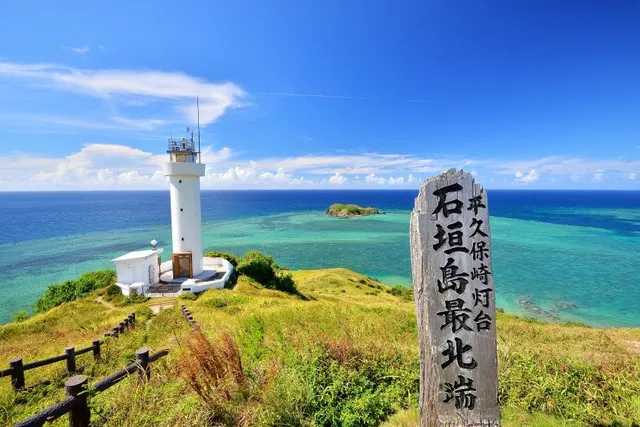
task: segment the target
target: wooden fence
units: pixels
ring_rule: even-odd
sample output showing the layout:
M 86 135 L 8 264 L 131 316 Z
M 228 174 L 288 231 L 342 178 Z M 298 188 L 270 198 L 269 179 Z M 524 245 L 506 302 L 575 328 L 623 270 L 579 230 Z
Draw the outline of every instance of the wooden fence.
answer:
M 52 406 L 14 425 L 13 427 L 38 427 L 43 426 L 45 422 L 52 421 L 68 413 L 70 427 L 89 427 L 91 413 L 88 398 L 89 392 L 87 376 L 77 375 L 65 382 L 66 398 Z M 162 350 L 150 355 L 148 348 L 142 348 L 136 351 L 136 359 L 134 363 L 94 384 L 91 393 L 101 392 L 115 385 L 129 375 L 137 371 L 139 380 L 146 381 L 150 378 L 150 364 L 168 354 L 169 350 Z
M 185 316 L 186 319 L 190 324 L 193 329 L 197 328 L 198 326 L 197 322 L 195 320 L 190 312 L 183 303 L 181 307 L 184 316 Z
M 133 312 L 115 327 L 110 331 L 104 334 L 105 337 L 110 337 L 108 336 L 116 337 L 125 332 L 125 329 L 131 326 L 135 326 L 136 319 L 135 312 Z
M 21 357 L 16 358 L 9 360 L 9 368 L 0 371 L 0 378 L 7 376 L 11 376 L 11 382 L 14 389 L 19 390 L 25 388 L 25 371 L 55 363 L 65 361 L 68 373 L 73 375 L 76 371 L 76 356 L 91 352 L 96 360 L 100 358 L 101 350 L 101 345 L 105 343 L 103 340 L 95 339 L 90 346 L 76 350 L 73 346 L 65 348 L 65 354 L 38 361 L 28 363 L 24 364 Z M 105 336 L 117 337 L 127 329 L 135 324 L 135 313 L 131 313 L 118 326 L 113 328 L 111 332 L 106 333 Z

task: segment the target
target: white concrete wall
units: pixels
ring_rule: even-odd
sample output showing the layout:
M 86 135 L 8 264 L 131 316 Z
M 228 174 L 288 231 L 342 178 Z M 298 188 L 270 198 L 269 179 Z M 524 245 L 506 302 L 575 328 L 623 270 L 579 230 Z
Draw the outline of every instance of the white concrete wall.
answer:
M 135 271 L 134 267 L 129 264 L 117 263 L 116 266 L 117 278 L 117 282 L 125 284 L 135 283 Z
M 119 262 L 116 263 L 117 282 L 122 284 L 129 285 L 135 283 L 141 283 L 147 285 L 157 283 L 159 279 L 159 271 L 157 257 L 149 257 L 151 258 Z M 154 266 L 154 276 L 151 283 L 149 280 L 149 266 Z
M 203 267 L 202 260 L 201 219 L 200 177 L 204 175 L 206 165 L 197 163 L 168 163 L 164 165 L 164 174 L 170 177 L 170 184 L 171 215 L 172 223 L 172 243 L 174 252 L 192 252 L 193 274 L 196 275 L 202 272 Z

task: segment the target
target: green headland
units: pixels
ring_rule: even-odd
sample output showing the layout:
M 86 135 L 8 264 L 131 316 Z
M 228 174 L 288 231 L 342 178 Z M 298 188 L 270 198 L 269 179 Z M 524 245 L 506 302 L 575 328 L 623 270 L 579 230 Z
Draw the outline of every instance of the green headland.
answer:
M 137 327 L 117 338 L 108 338 L 98 362 L 89 355 L 77 357 L 78 369 L 94 383 L 133 361 L 136 348 L 169 349 L 170 355 L 152 364 L 151 381 L 141 386 L 134 375 L 108 390 L 89 397 L 94 421 L 107 426 L 208 426 L 212 425 L 275 426 L 415 426 L 419 385 L 418 344 L 412 292 L 408 287 L 389 287 L 373 279 L 342 268 L 296 271 L 282 269 L 270 257 L 254 252 L 244 257 L 230 257 L 240 272 L 233 289 L 211 290 L 197 296 L 190 294 L 180 298 L 126 299 L 112 291 L 113 274 L 95 273 L 46 293 L 33 316 L 0 326 L 0 361 L 21 356 L 26 363 L 64 353 L 66 346 L 85 347 L 134 310 L 137 314 Z M 499 394 L 505 426 L 632 426 L 640 424 L 640 329 L 597 329 L 578 324 L 554 324 L 498 313 Z M 13 424 L 65 398 L 63 384 L 68 377 L 63 362 L 25 372 L 28 389 L 14 393 L 9 378 L 0 378 L 0 425 Z M 200 326 L 200 332 L 193 332 L 179 309 L 185 303 Z M 64 416 L 52 425 L 67 425 Z

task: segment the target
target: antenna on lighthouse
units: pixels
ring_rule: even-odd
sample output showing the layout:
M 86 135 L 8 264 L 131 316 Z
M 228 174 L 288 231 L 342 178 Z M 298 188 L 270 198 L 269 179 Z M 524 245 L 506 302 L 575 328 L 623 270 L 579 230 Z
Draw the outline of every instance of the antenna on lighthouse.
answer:
M 200 131 L 199 112 L 199 96 L 197 96 L 197 115 L 198 135 L 198 158 L 200 164 L 201 162 L 201 144 Z

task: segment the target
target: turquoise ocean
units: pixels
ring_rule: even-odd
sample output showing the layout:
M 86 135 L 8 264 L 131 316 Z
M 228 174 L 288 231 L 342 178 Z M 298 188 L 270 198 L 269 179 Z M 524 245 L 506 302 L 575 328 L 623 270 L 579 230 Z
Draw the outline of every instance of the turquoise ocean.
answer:
M 489 191 L 493 251 L 493 268 L 498 306 L 508 312 L 553 321 L 574 321 L 596 326 L 640 327 L 640 191 L 503 191 Z M 345 267 L 376 278 L 387 284 L 411 285 L 408 241 L 409 216 L 417 191 L 202 191 L 203 243 L 206 250 L 219 250 L 242 254 L 251 249 L 257 249 L 274 256 L 278 263 L 291 269 Z M 0 322 L 6 322 L 17 310 L 29 309 L 49 284 L 76 277 L 86 271 L 112 267 L 110 260 L 128 251 L 149 247 L 148 242 L 154 238 L 170 254 L 169 192 L 61 192 L 57 193 L 0 193 L 0 272 Z M 323 212 L 333 202 L 368 204 L 383 209 L 386 215 L 345 219 L 331 218 Z

